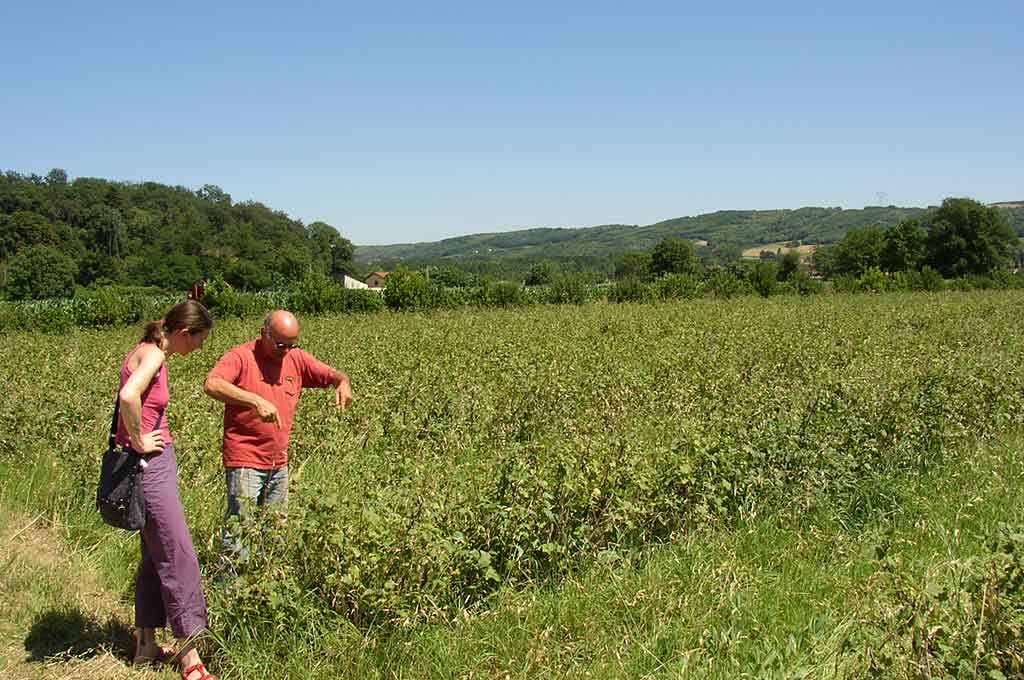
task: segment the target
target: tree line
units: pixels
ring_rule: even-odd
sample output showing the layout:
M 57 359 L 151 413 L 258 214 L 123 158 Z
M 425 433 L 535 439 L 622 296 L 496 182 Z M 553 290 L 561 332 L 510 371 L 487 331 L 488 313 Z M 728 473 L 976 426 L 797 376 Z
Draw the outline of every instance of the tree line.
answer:
M 1002 210 L 965 198 L 946 198 L 940 207 L 925 218 L 904 220 L 889 229 L 870 226 L 850 229 L 835 246 L 817 250 L 813 261 L 818 270 L 827 277 L 846 275 L 860 276 L 873 269 L 889 273 L 916 271 L 931 267 L 945 278 L 984 275 L 1008 266 L 1018 268 L 1024 265 L 1024 252 L 1019 239 Z
M 503 280 L 529 286 L 545 286 L 569 276 L 584 284 L 631 281 L 650 283 L 668 274 L 705 278 L 725 270 L 741 280 L 791 282 L 799 289 L 809 288 L 811 278 L 859 277 L 874 270 L 883 273 L 933 271 L 945 278 L 985 274 L 1008 265 L 1024 266 L 1024 256 L 1015 229 L 1021 211 L 998 209 L 967 198 L 948 198 L 936 209 L 893 212 L 913 215 L 890 226 L 878 224 L 854 226 L 833 244 L 819 247 L 812 258 L 803 259 L 794 251 L 762 254 L 761 263 L 742 260 L 739 235 L 715 231 L 715 239 L 695 246 L 693 229 L 728 225 L 745 219 L 752 224 L 799 226 L 810 234 L 809 219 L 854 219 L 838 209 L 803 209 L 772 217 L 761 213 L 728 211 L 670 222 L 685 231 L 663 237 L 649 249 L 555 256 L 502 256 L 470 258 L 426 258 L 354 263 L 355 247 L 331 225 L 318 221 L 307 225 L 257 202 L 236 202 L 220 188 L 209 183 L 196 191 L 152 182 L 130 183 L 84 177 L 69 181 L 65 170 L 53 169 L 46 176 L 0 173 L 0 285 L 6 298 L 13 300 L 64 297 L 104 287 L 126 292 L 185 291 L 199 278 L 224 281 L 239 291 L 291 288 L 314 271 L 338 281 L 345 272 L 360 278 L 369 270 L 403 268 L 419 272 L 436 287 L 467 288 Z M 531 243 L 554 233 L 563 240 L 577 237 L 568 230 L 529 230 L 520 235 L 503 235 L 505 247 L 526 239 Z M 610 239 L 612 226 L 594 229 Z
M 334 277 L 353 269 L 354 245 L 329 224 L 319 221 L 307 225 L 257 202 L 233 202 L 231 196 L 211 183 L 196 190 L 150 182 L 132 183 L 82 177 L 69 182 L 65 170 L 55 168 L 44 176 L 6 171 L 0 175 L 0 283 L 8 300 L 72 296 L 77 287 L 119 286 L 126 288 L 149 287 L 155 290 L 186 291 L 197 279 L 219 277 L 243 291 L 282 287 L 316 269 Z
M 742 256 L 743 247 L 737 236 L 725 234 L 711 241 L 698 241 L 692 232 L 664 236 L 650 249 L 621 251 L 613 255 L 572 255 L 502 256 L 466 258 L 443 257 L 393 258 L 379 259 L 368 266 L 386 271 L 399 267 L 423 272 L 427 278 L 447 287 L 475 286 L 488 279 L 519 282 L 528 286 L 547 285 L 557 276 L 571 274 L 588 283 L 630 280 L 651 282 L 666 274 L 684 274 L 700 278 L 724 269 L 742 278 L 765 278 L 770 268 L 781 283 L 797 276 L 830 279 L 842 276 L 858 277 L 875 268 L 881 273 L 912 272 L 927 268 L 946 278 L 982 275 L 1007 266 L 1024 267 L 1024 250 L 1017 235 L 1024 229 L 1020 221 L 1022 211 L 987 206 L 968 198 L 948 198 L 937 208 L 913 211 L 912 215 L 888 226 L 880 223 L 853 225 L 829 243 L 817 247 L 813 256 L 803 257 L 793 249 L 765 250 L 760 253 L 763 266 Z M 790 239 L 786 241 L 794 246 L 804 241 Z
M 790 282 L 803 290 L 810 286 L 809 280 L 833 280 L 844 277 L 860 278 L 866 273 L 933 272 L 942 279 L 981 277 L 999 269 L 1024 267 L 1024 248 L 1005 210 L 984 205 L 969 198 L 948 198 L 937 208 L 891 226 L 867 225 L 851 227 L 837 243 L 816 248 L 812 257 L 802 257 L 795 248 L 782 252 L 762 251 L 759 262 L 741 258 L 736 244 L 696 246 L 693 241 L 676 235 L 664 238 L 650 250 L 625 252 L 611 259 L 587 262 L 597 267 L 588 268 L 578 260 L 548 258 L 527 263 L 499 259 L 508 267 L 516 267 L 517 279 L 527 286 L 545 286 L 562 274 L 573 273 L 590 283 L 606 280 L 650 283 L 669 274 L 682 274 L 699 280 L 726 272 L 738 280 L 766 282 L 772 278 L 779 283 Z M 481 277 L 468 270 L 467 263 L 419 266 L 421 271 L 432 271 L 434 280 L 450 286 L 477 286 Z

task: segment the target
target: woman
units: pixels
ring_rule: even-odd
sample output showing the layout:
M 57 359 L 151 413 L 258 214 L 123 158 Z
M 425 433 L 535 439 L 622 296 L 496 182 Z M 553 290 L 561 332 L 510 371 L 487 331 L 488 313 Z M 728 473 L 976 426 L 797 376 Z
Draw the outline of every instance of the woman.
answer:
M 178 493 L 176 457 L 165 415 L 169 397 L 166 358 L 174 354 L 184 355 L 201 347 L 214 324 L 209 313 L 199 302 L 188 300 L 171 308 L 162 320 L 147 324 L 142 340 L 126 357 L 121 368 L 119 397 L 120 411 L 116 441 L 119 446 L 129 446 L 144 457 L 147 463 L 142 476 L 146 508 L 146 523 L 141 532 L 142 558 L 137 574 L 135 593 L 135 664 L 165 660 L 177 655 L 181 660 L 183 680 L 212 680 L 191 641 L 207 627 L 207 614 L 197 559 Z M 157 645 L 154 629 L 166 626 L 168 621 L 178 642 L 178 651 Z

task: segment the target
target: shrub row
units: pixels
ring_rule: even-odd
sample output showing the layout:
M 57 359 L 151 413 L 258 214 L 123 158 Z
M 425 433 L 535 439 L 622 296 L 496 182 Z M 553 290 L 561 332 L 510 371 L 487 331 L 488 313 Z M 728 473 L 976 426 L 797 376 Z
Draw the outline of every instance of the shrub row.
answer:
M 609 284 L 591 284 L 578 274 L 557 274 L 547 286 L 526 287 L 513 282 L 485 280 L 477 287 L 452 288 L 430 281 L 418 273 L 399 269 L 390 275 L 384 291 L 346 289 L 325 274 L 313 271 L 288 290 L 251 292 L 240 292 L 218 278 L 208 285 L 203 301 L 219 318 L 241 317 L 261 314 L 279 307 L 306 314 L 367 313 L 387 308 L 400 311 L 416 311 L 470 307 L 515 307 L 540 304 L 583 304 L 603 299 L 614 303 L 696 299 L 701 297 L 728 298 L 749 295 L 810 295 L 825 292 L 850 293 L 917 292 L 1024 289 L 1024 274 L 998 270 L 987 276 L 973 275 L 947 281 L 927 265 L 922 271 L 886 273 L 874 267 L 860 276 L 844 275 L 834 278 L 828 285 L 799 270 L 783 282 L 777 279 L 777 270 L 772 263 L 758 263 L 749 268 L 708 270 L 704 275 L 666 274 L 653 281 L 629 278 Z M 99 327 L 128 325 L 158 317 L 180 298 L 111 287 L 81 291 L 77 297 L 24 302 L 0 302 L 0 330 L 42 330 L 57 332 L 74 327 Z
M 115 291 L 101 290 L 86 296 L 18 302 L 0 302 L 0 331 L 24 330 L 31 331 L 61 332 L 75 327 L 90 328 L 131 325 L 142 320 L 158 319 L 170 306 L 179 301 L 178 297 L 163 295 L 124 295 Z

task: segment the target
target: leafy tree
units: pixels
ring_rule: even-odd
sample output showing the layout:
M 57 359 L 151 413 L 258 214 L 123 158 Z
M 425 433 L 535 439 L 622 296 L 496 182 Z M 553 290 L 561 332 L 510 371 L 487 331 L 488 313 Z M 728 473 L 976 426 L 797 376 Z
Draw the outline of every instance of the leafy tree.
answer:
M 277 250 L 271 263 L 272 269 L 278 273 L 285 282 L 301 280 L 308 272 L 313 264 L 313 258 L 309 250 L 295 245 L 287 245 Z
M 271 273 L 265 268 L 249 260 L 240 259 L 231 263 L 227 268 L 223 278 L 232 286 L 241 290 L 253 291 L 268 288 L 273 285 L 273 279 Z
M 124 235 L 124 219 L 119 211 L 107 205 L 98 205 L 89 209 L 85 217 L 85 227 L 90 235 L 94 247 L 111 256 L 116 257 L 120 256 Z
M 307 238 L 315 261 L 321 265 L 322 269 L 332 276 L 339 277 L 344 273 L 354 257 L 354 246 L 350 241 L 342 237 L 334 227 L 322 221 L 318 221 L 310 224 L 306 229 Z
M 129 279 L 139 281 L 148 286 L 154 286 L 169 291 L 186 291 L 202 277 L 197 258 L 177 252 L 165 252 L 156 247 L 151 247 L 129 261 L 128 268 Z
M 742 275 L 742 269 L 717 267 L 710 270 L 705 286 L 706 290 L 716 297 L 728 299 L 744 293 L 748 283 Z
M 212 203 L 230 205 L 232 201 L 230 194 L 223 191 L 219 186 L 211 184 L 207 184 L 196 191 L 196 195 L 201 199 Z
M 986 206 L 973 200 L 965 198 L 947 198 L 929 221 L 927 245 L 929 263 L 946 277 L 956 277 L 973 274 L 985 274 L 1008 263 L 1018 243 L 1018 238 L 999 209 Z
M 125 220 L 124 244 L 126 252 L 136 252 L 147 246 L 157 243 L 160 238 L 161 226 L 161 220 L 158 212 L 136 207 L 130 209 Z
M 78 282 L 84 285 L 89 285 L 100 280 L 117 281 L 120 277 L 122 260 L 94 250 L 89 250 L 79 261 Z
M 574 304 L 581 305 L 588 300 L 589 292 L 585 279 L 579 273 L 563 272 L 555 275 L 550 282 L 547 292 L 547 302 L 554 304 Z
M 10 259 L 8 266 L 6 292 L 9 298 L 17 300 L 73 296 L 77 268 L 73 260 L 55 248 L 44 245 L 35 245 L 24 249 Z
M 527 286 L 540 286 L 550 284 L 556 275 L 556 267 L 550 260 L 542 260 L 531 267 L 525 282 Z
M 658 279 L 654 285 L 654 289 L 659 297 L 663 299 L 693 299 L 699 296 L 700 292 L 700 283 L 695 277 L 690 274 L 665 274 Z
M 918 270 L 926 255 L 927 232 L 921 227 L 919 219 L 908 219 L 899 223 L 885 232 L 884 243 L 880 259 L 881 270 L 891 272 Z
M 321 271 L 313 269 L 299 280 L 293 283 L 290 305 L 294 311 L 308 313 L 322 313 L 335 310 L 339 307 L 342 293 L 342 288 L 337 282 Z
M 859 276 L 872 267 L 879 267 L 882 253 L 885 243 L 885 231 L 875 225 L 850 229 L 836 245 L 829 249 L 831 251 L 815 261 L 820 265 L 826 265 L 827 269 L 821 270 L 829 276 L 848 274 Z
M 650 277 L 651 265 L 652 258 L 651 253 L 643 252 L 627 252 L 620 256 L 616 262 L 614 272 L 614 277 L 619 280 L 626 279 L 634 279 L 638 281 L 642 281 Z
M 496 281 L 486 278 L 481 284 L 478 291 L 479 304 L 486 306 L 492 306 L 509 307 L 523 304 L 525 297 L 524 289 L 520 284 L 506 281 Z
M 383 293 L 384 301 L 388 308 L 396 310 L 414 310 L 425 309 L 431 306 L 433 294 L 431 283 L 422 276 L 403 267 L 398 267 L 387 276 Z
M 477 277 L 471 273 L 452 265 L 444 265 L 432 269 L 430 273 L 431 279 L 436 284 L 447 287 L 469 287 L 477 284 Z
M 724 265 L 741 260 L 743 249 L 741 245 L 733 241 L 725 240 L 710 241 L 707 250 L 706 248 L 707 255 L 705 259 L 707 263 L 712 264 Z
M 54 226 L 42 216 L 36 213 L 27 211 L 18 211 L 11 215 L 0 215 L 0 257 L 5 257 L 15 253 L 22 248 L 34 245 L 56 245 L 59 240 Z
M 885 292 L 888 288 L 889 284 L 886 277 L 879 267 L 871 267 L 858 277 L 858 287 L 860 292 L 877 293 Z
M 258 237 L 252 224 L 247 222 L 234 222 L 225 226 L 216 239 L 216 249 L 224 257 L 238 257 L 254 261 L 270 260 L 272 248 L 271 244 Z
M 835 245 L 818 247 L 812 255 L 811 259 L 815 270 L 825 276 L 831 276 L 835 268 Z
M 50 186 L 63 186 L 67 185 L 68 179 L 66 171 L 60 168 L 54 168 L 49 171 L 46 176 L 46 184 Z
M 918 280 L 919 286 L 916 290 L 922 290 L 932 292 L 937 292 L 945 289 L 945 281 L 941 274 L 930 266 L 925 265 L 921 270 Z
M 669 273 L 699 275 L 701 271 L 701 265 L 692 242 L 676 237 L 667 237 L 656 245 L 651 254 L 651 271 L 653 275 L 658 276 Z
M 778 275 L 778 269 L 776 263 L 772 261 L 757 261 L 748 273 L 748 281 L 753 290 L 763 297 L 767 298 L 776 291 Z
M 607 295 L 608 302 L 620 303 L 627 302 L 641 302 L 650 299 L 654 296 L 654 292 L 651 286 L 640 279 L 635 277 L 619 278 L 608 290 Z
M 221 277 L 215 276 L 206 285 L 202 299 L 202 303 L 215 315 L 219 318 L 236 317 L 242 317 L 247 310 L 236 290 Z
M 82 231 L 62 222 L 58 222 L 54 226 L 57 237 L 58 248 L 78 264 L 91 253 L 86 246 L 82 239 Z
M 803 296 L 820 293 L 823 288 L 822 282 L 813 279 L 805 270 L 798 270 L 789 278 L 788 282 L 797 293 Z
M 777 259 L 778 275 L 778 280 L 783 281 L 787 281 L 793 278 L 801 269 L 801 260 L 799 252 L 795 249 L 791 249 Z

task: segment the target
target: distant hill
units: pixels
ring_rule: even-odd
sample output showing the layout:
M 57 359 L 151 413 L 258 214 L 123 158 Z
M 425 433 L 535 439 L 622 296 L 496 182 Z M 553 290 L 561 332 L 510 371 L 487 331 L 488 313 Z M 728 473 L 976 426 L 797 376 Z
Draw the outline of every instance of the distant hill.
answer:
M 705 242 L 712 248 L 726 244 L 745 250 L 765 245 L 796 241 L 812 244 L 836 243 L 851 228 L 875 225 L 887 228 L 909 218 L 924 218 L 931 208 L 869 206 L 862 209 L 849 210 L 817 207 L 756 211 L 730 210 L 668 220 L 645 226 L 616 224 L 581 228 L 539 228 L 496 233 L 475 234 L 436 241 L 378 246 L 357 246 L 355 260 L 362 263 L 407 261 L 422 262 L 445 260 L 542 259 L 605 258 L 629 251 L 649 250 L 666 236 L 674 236 Z M 1008 209 L 1010 221 L 1019 234 L 1024 235 L 1024 207 L 1007 203 L 995 204 Z
M 740 211 L 732 210 L 672 219 L 645 226 L 616 224 L 581 228 L 540 228 L 498 233 L 476 234 L 429 242 L 380 246 L 357 246 L 356 260 L 362 262 L 394 260 L 430 260 L 446 258 L 482 259 L 504 257 L 534 257 L 538 258 L 603 257 L 629 251 L 648 250 L 668 235 L 717 244 L 728 241 L 742 249 L 785 241 L 801 241 L 827 243 L 839 240 L 848 228 L 873 224 L 888 227 L 904 219 L 923 216 L 927 209 L 888 206 L 849 210 L 810 207 L 793 210 Z

